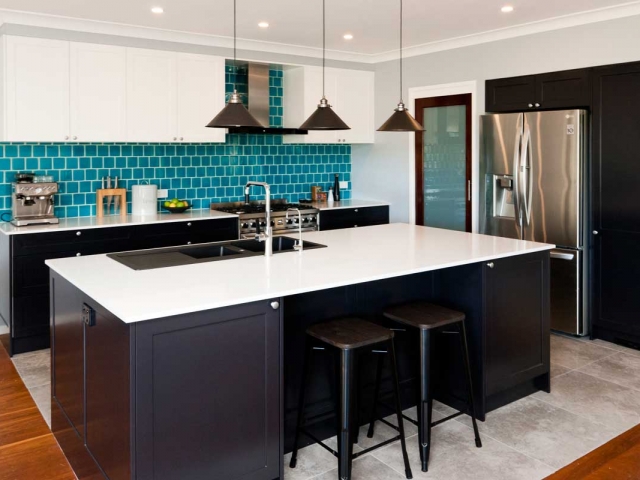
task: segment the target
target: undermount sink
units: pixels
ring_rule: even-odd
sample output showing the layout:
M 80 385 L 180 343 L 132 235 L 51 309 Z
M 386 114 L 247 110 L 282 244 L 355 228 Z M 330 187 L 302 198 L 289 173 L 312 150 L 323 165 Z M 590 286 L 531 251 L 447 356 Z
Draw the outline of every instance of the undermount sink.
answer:
M 185 246 L 171 247 L 148 250 L 114 253 L 106 256 L 135 270 L 146 270 L 234 259 L 264 255 L 265 243 L 252 239 Z M 272 241 L 274 254 L 278 253 L 295 252 L 294 246 L 298 240 L 290 237 L 272 237 Z M 327 246 L 305 241 L 303 245 L 303 250 L 322 248 Z

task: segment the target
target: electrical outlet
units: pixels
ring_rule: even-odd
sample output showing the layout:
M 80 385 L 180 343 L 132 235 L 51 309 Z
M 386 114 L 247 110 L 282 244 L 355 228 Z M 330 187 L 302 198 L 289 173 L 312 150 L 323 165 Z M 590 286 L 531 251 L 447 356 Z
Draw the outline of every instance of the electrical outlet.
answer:
M 168 189 L 158 189 L 157 192 L 157 198 L 160 199 L 168 198 L 169 194 Z
M 339 183 L 340 189 L 348 189 L 349 187 L 349 182 L 347 181 L 340 181 Z

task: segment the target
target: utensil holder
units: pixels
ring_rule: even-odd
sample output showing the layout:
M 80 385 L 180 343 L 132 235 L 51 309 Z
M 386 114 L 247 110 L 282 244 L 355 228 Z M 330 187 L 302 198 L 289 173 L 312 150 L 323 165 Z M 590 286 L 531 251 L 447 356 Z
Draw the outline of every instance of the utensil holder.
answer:
M 99 189 L 96 191 L 97 201 L 96 215 L 100 218 L 105 216 L 105 204 L 104 202 L 105 198 L 109 198 L 109 210 L 112 203 L 111 200 L 114 196 L 119 198 L 119 212 L 121 216 L 126 216 L 127 214 L 126 189 L 122 188 L 117 188 L 115 189 Z M 110 215 L 109 211 L 106 215 Z M 114 207 L 116 204 L 114 201 Z M 118 212 L 114 212 L 116 215 Z

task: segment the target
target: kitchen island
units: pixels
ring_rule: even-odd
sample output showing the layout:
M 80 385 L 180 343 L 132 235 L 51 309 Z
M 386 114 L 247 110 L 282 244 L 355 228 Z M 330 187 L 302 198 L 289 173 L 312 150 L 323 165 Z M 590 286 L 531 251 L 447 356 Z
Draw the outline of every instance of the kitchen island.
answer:
M 104 255 L 46 261 L 51 270 L 52 394 L 52 428 L 79 478 L 140 479 L 238 479 L 271 480 L 283 477 L 282 457 L 289 448 L 300 380 L 305 329 L 315 322 L 346 315 L 355 315 L 383 323 L 379 315 L 386 306 L 421 299 L 462 310 L 466 314 L 479 418 L 491 410 L 540 389 L 549 390 L 549 252 L 551 245 L 399 224 L 371 227 L 306 233 L 303 240 L 327 246 L 298 252 L 278 253 L 269 258 L 259 255 L 159 269 L 134 270 Z M 437 358 L 450 365 L 446 375 L 437 375 L 436 398 L 454 407 L 463 408 L 464 389 L 458 352 L 444 340 L 436 345 Z M 318 419 L 318 435 L 325 438 L 336 434 L 322 422 L 331 416 L 333 405 L 328 378 L 321 374 L 308 396 L 309 416 Z M 400 332 L 396 337 L 405 407 L 412 405 L 416 386 L 414 341 Z M 360 394 L 362 411 L 369 411 L 373 380 L 365 375 Z

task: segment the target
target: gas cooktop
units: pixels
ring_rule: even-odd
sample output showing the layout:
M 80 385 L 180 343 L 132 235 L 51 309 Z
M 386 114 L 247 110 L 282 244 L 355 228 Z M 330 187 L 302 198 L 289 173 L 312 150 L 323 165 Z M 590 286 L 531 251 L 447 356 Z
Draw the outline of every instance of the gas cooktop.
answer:
M 211 209 L 213 210 L 242 215 L 260 214 L 265 213 L 266 208 L 264 203 L 254 203 L 246 204 L 242 202 L 237 202 L 235 203 L 228 203 L 212 204 Z M 285 212 L 290 208 L 296 208 L 302 211 L 305 210 L 316 210 L 309 205 L 294 203 L 288 203 L 284 200 L 274 200 L 271 204 L 271 212 Z

